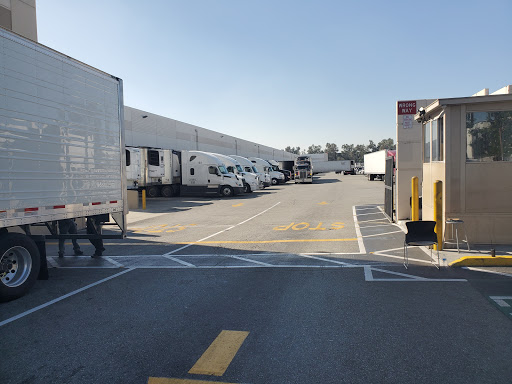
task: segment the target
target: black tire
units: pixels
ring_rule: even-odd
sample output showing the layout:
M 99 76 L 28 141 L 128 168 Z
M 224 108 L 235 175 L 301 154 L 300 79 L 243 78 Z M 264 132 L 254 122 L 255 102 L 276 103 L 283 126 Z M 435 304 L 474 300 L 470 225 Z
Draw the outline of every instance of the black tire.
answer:
M 252 191 L 252 190 L 249 184 L 247 182 L 244 186 L 244 193 L 251 193 Z
M 26 235 L 19 233 L 8 233 L 0 237 L 0 302 L 10 301 L 18 298 L 24 295 L 34 284 L 39 273 L 40 265 L 40 254 L 36 244 L 31 238 Z
M 231 187 L 226 185 L 227 186 L 222 186 L 220 190 L 222 196 L 225 197 L 230 197 L 234 196 L 234 192 L 232 188 Z
M 275 186 L 276 185 L 278 185 L 279 181 L 277 179 L 273 178 L 272 177 L 271 184 Z
M 146 189 L 147 197 L 154 198 L 160 196 L 160 190 L 158 187 L 154 186 L 151 186 Z
M 169 198 L 173 196 L 174 195 L 171 186 L 163 186 L 160 191 L 161 195 L 164 197 Z

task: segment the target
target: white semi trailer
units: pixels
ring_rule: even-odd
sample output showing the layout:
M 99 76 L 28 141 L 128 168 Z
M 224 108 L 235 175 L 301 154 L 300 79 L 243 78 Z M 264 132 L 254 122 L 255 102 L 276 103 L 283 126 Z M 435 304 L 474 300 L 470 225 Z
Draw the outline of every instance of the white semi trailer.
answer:
M 366 154 L 364 156 L 364 172 L 367 176 L 369 181 L 374 181 L 377 177 L 384 181 L 384 177 L 386 170 L 386 158 L 390 157 L 394 157 L 397 151 L 393 150 L 384 149 L 384 150 Z
M 49 238 L 125 238 L 127 205 L 125 175 L 122 80 L 114 77 L 37 43 L 0 28 L 0 255 L 0 301 L 8 301 L 24 295 L 34 283 L 38 276 L 47 272 L 45 240 Z M 121 230 L 114 234 L 105 236 L 99 227 L 95 234 L 63 235 L 58 232 L 57 220 L 94 217 L 96 221 L 108 221 L 111 215 Z M 32 226 L 46 226 L 52 235 L 33 235 Z
M 342 160 L 340 161 L 315 161 L 314 174 L 323 173 L 334 172 L 338 174 L 342 173 L 348 175 L 346 174 L 354 175 L 355 173 L 354 160 Z

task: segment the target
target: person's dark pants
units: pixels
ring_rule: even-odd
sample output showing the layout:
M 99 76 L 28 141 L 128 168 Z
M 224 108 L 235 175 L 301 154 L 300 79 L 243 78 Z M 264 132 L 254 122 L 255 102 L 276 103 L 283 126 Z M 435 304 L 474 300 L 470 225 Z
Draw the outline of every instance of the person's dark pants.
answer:
M 101 224 L 94 218 L 87 218 L 86 228 L 87 234 L 100 234 L 100 226 Z M 106 249 L 103 246 L 103 241 L 100 237 L 100 239 L 88 239 L 95 248 L 95 255 L 101 256 L 103 251 Z
M 74 220 L 70 219 L 67 219 L 58 221 L 59 229 L 59 234 L 77 234 L 77 226 Z M 59 239 L 59 253 L 64 254 L 65 248 L 65 239 Z M 71 239 L 72 241 L 74 251 L 80 251 L 80 247 L 76 239 Z

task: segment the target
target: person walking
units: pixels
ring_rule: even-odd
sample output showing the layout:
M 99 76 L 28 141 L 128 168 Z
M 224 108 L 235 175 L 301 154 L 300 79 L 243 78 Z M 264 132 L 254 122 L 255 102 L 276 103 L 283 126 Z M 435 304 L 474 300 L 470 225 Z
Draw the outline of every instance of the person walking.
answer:
M 77 234 L 77 227 L 76 222 L 72 219 L 64 219 L 58 221 L 59 233 L 60 235 L 69 234 Z M 83 255 L 83 254 L 77 241 L 75 238 L 71 238 L 72 242 L 75 256 Z M 59 246 L 58 257 L 63 259 L 65 251 L 65 239 L 59 239 Z
M 104 215 L 94 215 L 96 216 L 91 216 L 87 218 L 86 226 L 87 234 L 97 235 L 101 235 L 101 230 L 102 220 L 104 219 Z M 90 257 L 94 258 L 97 257 L 101 257 L 103 252 L 105 249 L 103 245 L 103 240 L 100 238 L 90 238 L 89 240 L 95 248 L 95 253 Z M 108 217 L 107 220 L 108 222 Z

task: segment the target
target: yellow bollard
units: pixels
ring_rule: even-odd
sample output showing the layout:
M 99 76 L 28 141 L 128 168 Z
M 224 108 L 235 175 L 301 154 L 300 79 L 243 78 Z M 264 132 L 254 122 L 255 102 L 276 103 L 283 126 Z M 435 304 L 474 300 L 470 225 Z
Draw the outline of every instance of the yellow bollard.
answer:
M 146 191 L 144 188 L 142 191 L 142 209 L 145 210 L 146 208 Z
M 437 235 L 438 246 L 434 245 L 434 250 L 443 250 L 443 211 L 442 213 L 443 205 L 442 181 L 438 180 L 434 182 L 433 196 L 434 198 L 434 221 L 436 221 L 435 231 Z
M 411 220 L 414 221 L 418 221 L 419 219 L 419 203 L 418 182 L 418 177 L 414 176 L 411 180 L 411 197 L 412 195 L 411 202 Z

